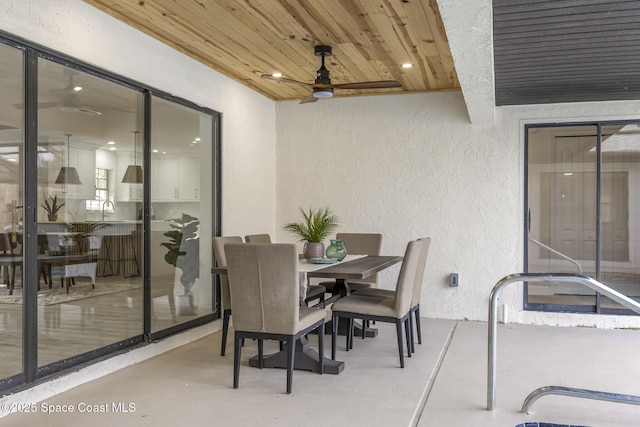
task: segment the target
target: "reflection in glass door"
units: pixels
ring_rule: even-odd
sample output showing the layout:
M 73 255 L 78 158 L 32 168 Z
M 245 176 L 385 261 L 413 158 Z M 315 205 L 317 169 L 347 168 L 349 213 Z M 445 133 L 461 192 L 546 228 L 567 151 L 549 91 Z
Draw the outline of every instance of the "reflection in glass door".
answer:
M 636 123 L 602 126 L 602 167 L 603 171 L 601 205 L 601 224 L 602 246 L 601 281 L 616 290 L 640 302 L 640 199 L 638 189 L 640 185 L 640 125 Z M 602 297 L 600 303 L 603 308 L 619 308 L 618 304 L 613 302 L 606 297 Z
M 213 138 L 214 122 L 212 116 L 182 105 L 153 96 L 151 108 L 151 219 L 150 269 L 151 293 L 151 332 L 157 332 L 213 313 L 215 308 L 211 274 L 212 258 L 211 241 L 205 236 L 212 236 L 213 212 L 212 172 L 215 168 L 213 164 Z
M 38 151 L 37 186 L 39 205 L 37 216 L 39 285 L 38 304 L 38 365 L 43 366 L 126 340 L 143 334 L 143 271 L 141 198 L 130 197 L 121 184 L 126 168 L 141 158 L 141 145 L 136 143 L 142 121 L 142 93 L 46 59 L 40 59 L 38 65 Z M 142 189 L 142 181 L 136 187 Z
M 23 268 L 20 256 L 22 249 L 21 240 L 24 199 L 23 176 L 24 163 L 23 146 L 24 135 L 23 114 L 23 86 L 24 76 L 22 51 L 5 45 L 0 45 L 0 91 L 1 95 L 0 100 L 0 283 L 0 339 L 2 354 L 0 361 L 0 378 L 10 377 L 23 372 L 23 314 L 22 285 L 21 275 Z
M 640 205 L 635 194 L 628 190 L 639 185 L 640 133 L 636 124 L 614 124 L 605 126 L 599 125 L 531 127 L 527 128 L 527 199 L 528 219 L 527 272 L 561 272 L 586 274 L 633 298 L 640 298 L 640 263 L 637 231 L 640 225 L 637 219 Z M 528 284 L 525 297 L 527 308 L 583 312 L 604 312 L 621 309 L 618 305 L 579 285 L 551 283 Z

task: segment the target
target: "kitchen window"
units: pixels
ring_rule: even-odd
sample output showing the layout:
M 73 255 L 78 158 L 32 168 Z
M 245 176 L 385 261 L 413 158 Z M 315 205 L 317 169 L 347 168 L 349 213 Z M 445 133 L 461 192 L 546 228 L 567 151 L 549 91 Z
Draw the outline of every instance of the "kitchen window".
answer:
M 96 168 L 95 189 L 96 187 L 95 196 L 95 200 L 86 200 L 86 211 L 101 211 L 104 202 L 110 200 L 109 182 L 110 174 L 111 176 L 110 170 L 101 168 Z M 109 203 L 106 207 L 107 212 L 113 213 L 113 205 Z

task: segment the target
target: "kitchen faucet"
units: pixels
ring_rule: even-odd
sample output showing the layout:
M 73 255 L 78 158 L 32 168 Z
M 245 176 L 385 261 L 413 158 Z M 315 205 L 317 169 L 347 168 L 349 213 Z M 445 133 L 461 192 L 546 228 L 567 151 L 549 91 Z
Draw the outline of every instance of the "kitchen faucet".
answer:
M 110 205 L 114 213 L 115 211 L 115 207 L 112 201 L 108 200 L 102 203 L 102 221 L 106 220 L 105 219 L 105 209 L 106 205 Z

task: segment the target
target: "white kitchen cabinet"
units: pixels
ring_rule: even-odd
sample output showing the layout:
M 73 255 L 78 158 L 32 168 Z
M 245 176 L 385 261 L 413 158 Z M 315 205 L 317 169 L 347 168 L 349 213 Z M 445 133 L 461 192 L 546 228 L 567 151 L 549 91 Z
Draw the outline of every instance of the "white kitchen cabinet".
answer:
M 199 159 L 185 158 L 179 158 L 177 159 L 157 159 L 157 169 L 158 173 L 157 180 L 157 198 L 155 201 L 199 201 Z

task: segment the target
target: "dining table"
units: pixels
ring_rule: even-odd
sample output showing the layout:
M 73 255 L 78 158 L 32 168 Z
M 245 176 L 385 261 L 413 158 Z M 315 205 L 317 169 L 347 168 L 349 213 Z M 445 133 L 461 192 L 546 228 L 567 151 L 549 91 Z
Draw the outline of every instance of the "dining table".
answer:
M 339 291 L 323 302 L 325 306 L 351 293 L 348 283 L 348 279 L 364 279 L 402 261 L 403 256 L 382 256 L 348 255 L 343 260 L 332 263 L 317 263 L 301 258 L 299 266 L 301 288 L 307 287 L 309 278 L 336 279 L 336 287 Z M 294 369 L 318 372 L 320 364 L 319 354 L 310 347 L 307 339 L 303 337 L 296 342 Z M 286 349 L 276 353 L 263 356 L 263 368 L 287 368 L 287 362 Z M 324 357 L 324 373 L 331 374 L 339 374 L 344 368 L 344 362 Z M 260 367 L 260 362 L 257 355 L 249 359 L 249 365 L 253 367 Z M 210 271 L 214 274 L 226 274 L 226 267 L 215 267 Z

